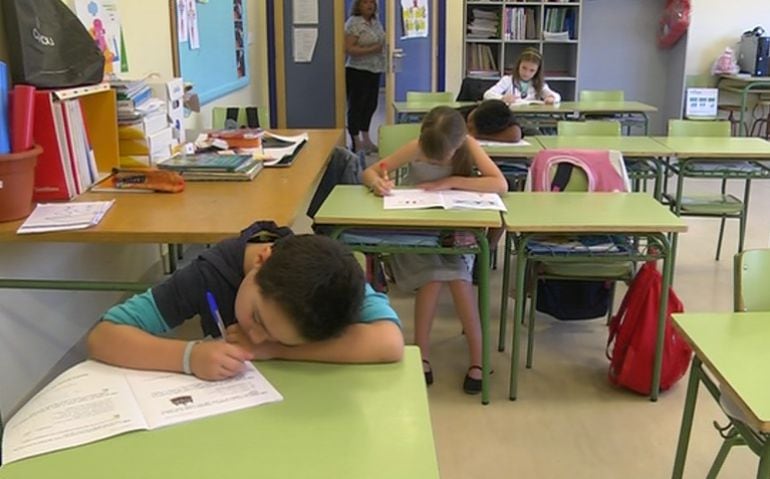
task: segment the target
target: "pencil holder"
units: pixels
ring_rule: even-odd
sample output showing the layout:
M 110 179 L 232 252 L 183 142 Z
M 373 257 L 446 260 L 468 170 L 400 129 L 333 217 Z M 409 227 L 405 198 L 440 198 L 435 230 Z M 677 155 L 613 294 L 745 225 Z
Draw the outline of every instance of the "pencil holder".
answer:
M 0 155 L 0 222 L 15 220 L 28 216 L 32 210 L 32 199 L 34 184 L 35 165 L 38 157 L 42 152 L 42 148 L 37 145 L 26 151 Z

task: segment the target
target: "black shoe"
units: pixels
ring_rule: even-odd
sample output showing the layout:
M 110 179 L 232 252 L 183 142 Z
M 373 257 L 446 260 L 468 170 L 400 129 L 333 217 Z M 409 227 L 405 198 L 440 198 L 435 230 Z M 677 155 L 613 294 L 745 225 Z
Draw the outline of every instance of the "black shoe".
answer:
M 425 380 L 427 386 L 430 386 L 433 382 L 434 380 L 433 375 L 432 368 L 429 361 L 423 358 L 422 363 L 428 367 L 428 371 L 423 371 Z
M 473 365 L 469 368 L 464 380 L 463 385 L 463 389 L 466 394 L 476 395 L 482 391 L 482 379 L 477 379 L 470 377 L 469 373 L 475 369 L 482 371 L 482 367 L 477 365 Z

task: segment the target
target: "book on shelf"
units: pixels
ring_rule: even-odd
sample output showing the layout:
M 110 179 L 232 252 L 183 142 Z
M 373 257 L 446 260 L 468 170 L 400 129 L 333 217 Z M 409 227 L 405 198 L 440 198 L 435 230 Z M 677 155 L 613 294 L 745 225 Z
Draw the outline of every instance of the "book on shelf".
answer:
M 455 209 L 489 210 L 506 211 L 506 208 L 499 195 L 494 193 L 483 193 L 467 191 L 453 190 L 430 191 L 418 189 L 393 189 L 389 195 L 383 197 L 383 203 L 384 209 L 423 209 L 432 208 Z
M 251 363 L 247 363 L 243 372 L 232 378 L 219 381 L 205 381 L 190 375 L 164 372 L 131 370 L 88 360 L 73 367 L 61 374 L 24 405 L 6 424 L 3 437 L 2 454 L 4 464 L 59 450 L 79 446 L 137 430 L 150 430 L 283 400 L 282 396 Z

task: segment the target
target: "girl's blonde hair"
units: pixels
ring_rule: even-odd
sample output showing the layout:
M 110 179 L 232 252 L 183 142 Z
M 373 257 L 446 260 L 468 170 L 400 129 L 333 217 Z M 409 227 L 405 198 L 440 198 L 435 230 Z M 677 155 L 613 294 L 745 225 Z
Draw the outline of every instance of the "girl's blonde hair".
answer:
M 543 61 L 542 54 L 537 49 L 531 48 L 525 48 L 516 60 L 511 76 L 514 81 L 520 81 L 519 74 L 519 68 L 522 62 L 530 62 L 536 64 L 538 67 L 535 74 L 531 80 L 536 92 L 540 94 L 544 86 L 543 71 Z
M 473 172 L 473 161 L 467 146 L 466 139 L 468 133 L 466 123 L 461 114 L 454 109 L 446 106 L 440 106 L 432 109 L 423 119 L 418 142 L 421 150 L 427 158 L 443 161 L 452 150 L 456 150 L 451 159 L 452 175 L 461 176 L 471 176 Z
M 361 9 L 361 3 L 365 0 L 355 0 L 351 5 L 350 12 L 350 16 L 362 16 Z M 378 3 L 379 2 L 375 1 L 374 15 L 376 16 L 377 15 L 378 7 Z

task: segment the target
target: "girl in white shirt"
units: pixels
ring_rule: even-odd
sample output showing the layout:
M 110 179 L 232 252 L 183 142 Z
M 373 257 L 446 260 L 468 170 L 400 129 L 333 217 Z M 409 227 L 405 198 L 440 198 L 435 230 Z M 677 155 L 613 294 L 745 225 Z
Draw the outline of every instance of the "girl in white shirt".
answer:
M 561 99 L 558 93 L 550 89 L 543 79 L 542 64 L 542 55 L 537 49 L 527 48 L 519 56 L 510 75 L 505 75 L 493 86 L 484 93 L 484 99 L 499 99 L 509 104 L 524 100 L 541 100 L 548 104 L 558 103 Z

